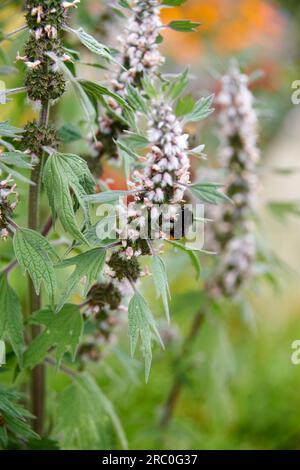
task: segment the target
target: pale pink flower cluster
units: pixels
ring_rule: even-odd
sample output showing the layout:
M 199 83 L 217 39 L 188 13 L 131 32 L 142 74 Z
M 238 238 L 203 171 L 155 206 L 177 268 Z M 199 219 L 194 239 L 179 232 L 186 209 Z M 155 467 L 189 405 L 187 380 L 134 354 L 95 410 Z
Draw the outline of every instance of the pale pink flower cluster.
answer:
M 141 231 L 148 223 L 147 217 L 150 213 L 152 224 L 159 216 L 158 204 L 164 204 L 164 221 L 176 221 L 179 215 L 179 210 L 184 201 L 185 188 L 190 182 L 190 161 L 188 155 L 188 139 L 189 135 L 184 133 L 181 124 L 174 114 L 171 107 L 163 101 L 153 101 L 151 105 L 151 113 L 148 124 L 149 128 L 148 133 L 151 150 L 146 156 L 145 167 L 141 170 L 135 170 L 128 184 L 134 195 L 134 201 L 129 203 L 128 206 L 122 205 L 118 207 L 120 214 L 126 214 L 131 221 L 129 229 L 127 225 L 120 233 L 122 239 L 127 238 L 132 241 L 139 239 Z M 134 252 L 131 247 L 127 247 L 126 254 L 130 257 L 139 255 L 139 252 Z M 165 234 L 158 231 L 152 235 L 155 239 L 163 238 Z M 123 245 L 127 246 L 126 239 Z
M 251 277 L 256 256 L 256 244 L 253 232 L 253 223 L 251 219 L 256 200 L 257 184 L 256 165 L 259 159 L 259 151 L 257 147 L 257 114 L 254 108 L 254 98 L 249 88 L 249 78 L 240 72 L 236 65 L 232 65 L 222 80 L 222 89 L 216 101 L 220 109 L 220 123 L 221 145 L 220 152 L 222 164 L 226 169 L 227 173 L 226 183 L 228 195 L 233 202 L 215 208 L 207 217 L 215 219 L 213 223 L 207 226 L 209 249 L 220 253 L 220 259 L 216 277 L 211 284 L 212 292 L 216 295 L 234 295 L 247 279 Z
M 151 75 L 155 74 L 159 66 L 164 63 L 164 59 L 160 53 L 158 48 L 157 41 L 162 25 L 160 18 L 160 2 L 156 0 L 134 0 L 133 4 L 132 13 L 128 20 L 125 30 L 125 34 L 119 38 L 121 49 L 121 61 L 126 70 L 121 69 L 116 78 L 111 82 L 115 90 L 121 95 L 125 95 L 125 88 L 128 83 L 136 82 L 138 79 L 142 78 L 144 73 Z

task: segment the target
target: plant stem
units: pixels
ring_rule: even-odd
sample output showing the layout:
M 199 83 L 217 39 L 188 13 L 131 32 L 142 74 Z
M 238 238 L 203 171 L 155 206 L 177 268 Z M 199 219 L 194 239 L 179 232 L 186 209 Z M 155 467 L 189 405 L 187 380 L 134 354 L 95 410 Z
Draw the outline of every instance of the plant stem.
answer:
M 36 418 L 33 422 L 33 428 L 39 435 L 43 435 L 44 423 L 45 399 L 45 368 L 44 364 L 40 364 L 34 368 L 31 374 L 31 391 L 32 413 Z M 31 179 L 35 184 L 30 186 L 29 193 L 28 227 L 33 230 L 38 230 L 39 224 L 39 207 L 40 185 L 42 162 L 42 155 L 40 155 L 38 164 L 33 169 L 31 175 Z M 29 279 L 29 296 L 30 312 L 33 313 L 41 308 L 41 296 L 36 293 L 34 286 L 30 278 Z M 42 103 L 40 114 L 40 125 L 47 125 L 49 113 L 49 101 Z M 40 333 L 40 325 L 33 325 L 31 331 L 31 340 L 34 340 Z
M 166 428 L 169 424 L 171 420 L 175 410 L 183 386 L 183 382 L 181 376 L 177 374 L 174 379 L 174 381 L 163 409 L 162 417 L 160 423 L 160 428 Z M 182 359 L 188 354 L 195 339 L 204 322 L 206 315 L 205 310 L 201 310 L 195 317 L 192 323 L 189 333 L 186 338 L 184 342 L 183 348 L 180 356 L 176 362 L 177 365 L 181 363 Z

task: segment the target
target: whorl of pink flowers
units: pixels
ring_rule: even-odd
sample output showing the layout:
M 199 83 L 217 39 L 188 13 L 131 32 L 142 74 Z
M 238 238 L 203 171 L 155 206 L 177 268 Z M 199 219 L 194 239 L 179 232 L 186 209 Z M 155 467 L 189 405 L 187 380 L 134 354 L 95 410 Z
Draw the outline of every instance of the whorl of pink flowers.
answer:
M 129 18 L 126 26 L 124 35 L 119 38 L 121 49 L 121 63 L 126 70 L 122 70 L 118 71 L 117 76 L 113 79 L 112 84 L 114 88 L 120 95 L 124 95 L 126 84 L 131 83 L 137 85 L 139 81 L 145 73 L 151 76 L 157 71 L 158 67 L 164 63 L 164 59 L 161 55 L 158 48 L 157 41 L 162 24 L 160 18 L 160 10 L 159 1 L 155 0 L 134 0 L 134 5 L 132 9 L 132 14 Z
M 215 295 L 234 295 L 247 279 L 251 278 L 253 265 L 256 255 L 256 246 L 251 217 L 255 205 L 257 186 L 256 165 L 259 159 L 259 151 L 257 147 L 257 114 L 254 108 L 254 98 L 249 88 L 249 79 L 246 75 L 241 73 L 236 65 L 232 65 L 222 80 L 222 88 L 216 101 L 220 109 L 219 115 L 221 146 L 220 151 L 221 161 L 227 172 L 227 193 L 233 202 L 216 208 L 213 215 L 214 221 L 208 235 L 210 242 L 209 248 L 221 254 L 216 278 L 211 285 L 212 290 Z

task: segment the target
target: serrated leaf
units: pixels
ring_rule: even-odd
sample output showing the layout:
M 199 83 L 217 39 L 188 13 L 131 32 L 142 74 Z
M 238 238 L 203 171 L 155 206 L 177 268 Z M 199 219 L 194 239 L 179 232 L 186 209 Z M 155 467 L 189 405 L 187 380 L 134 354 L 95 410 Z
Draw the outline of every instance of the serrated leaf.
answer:
M 154 333 L 163 348 L 163 343 L 161 339 L 153 316 L 147 302 L 140 293 L 136 292 L 130 301 L 128 308 L 129 336 L 130 336 L 131 354 L 134 355 L 139 337 L 140 337 L 145 364 L 145 370 L 146 382 L 148 381 L 152 359 L 152 333 Z
M 75 216 L 74 201 L 74 196 L 76 201 L 81 207 L 84 213 L 84 221 L 89 224 L 89 214 L 87 204 L 85 200 L 85 196 L 93 191 L 94 182 L 89 170 L 86 162 L 81 158 L 75 155 L 69 154 L 54 154 L 48 158 L 44 168 L 43 176 L 43 180 L 47 193 L 51 209 L 54 216 L 57 214 L 65 230 L 71 234 L 76 240 L 87 243 L 77 223 Z
M 83 137 L 80 131 L 73 124 L 69 123 L 64 125 L 59 129 L 58 134 L 60 141 L 67 144 L 68 143 L 74 142 L 82 139 Z
M 8 444 L 7 431 L 19 438 L 26 439 L 39 439 L 39 436 L 31 430 L 28 420 L 34 417 L 21 405 L 17 402 L 24 400 L 24 396 L 12 390 L 7 390 L 1 387 L 0 390 L 0 413 L 4 418 L 5 426 L 0 426 L 0 429 L 4 430 L 4 432 L 0 433 L 0 442 L 4 447 Z
M 5 275 L 0 273 L 0 340 L 6 336 L 7 336 L 17 357 L 20 368 L 22 365 L 24 344 L 23 329 L 23 325 L 21 305 L 17 295 L 10 286 Z
M 21 228 L 16 230 L 13 241 L 15 254 L 19 264 L 23 272 L 27 272 L 31 278 L 37 294 L 40 292 L 41 283 L 43 282 L 52 302 L 54 301 L 54 295 L 56 287 L 56 279 L 53 264 L 50 257 L 51 256 L 58 258 L 58 257 L 54 249 L 45 237 L 38 233 L 29 229 Z
M 149 144 L 149 140 L 143 135 L 128 131 L 124 131 L 124 138 L 125 142 L 129 145 L 130 148 L 135 149 L 139 149 L 147 147 Z
M 32 165 L 30 161 L 29 159 L 28 161 L 29 156 L 21 152 L 15 151 L 14 152 L 10 151 L 11 152 L 4 152 L 0 154 L 0 162 L 2 162 L 6 164 L 7 165 L 13 165 L 19 168 L 28 169 L 32 169 Z
M 156 88 L 150 78 L 146 75 L 144 75 L 144 77 L 142 79 L 142 85 L 143 89 L 146 93 L 150 99 L 158 97 L 157 96 L 157 92 Z
M 192 155 L 204 158 L 205 156 L 204 152 L 205 148 L 205 146 L 206 145 L 202 144 L 198 146 L 190 150 L 189 149 L 189 154 Z
M 200 183 L 195 183 L 188 186 L 188 190 L 198 199 L 203 202 L 216 205 L 225 202 L 231 202 L 227 195 L 220 191 L 220 184 L 216 183 L 208 182 L 198 182 Z
M 98 203 L 115 204 L 119 202 L 119 199 L 129 194 L 129 191 L 123 190 L 108 190 L 100 193 L 86 196 L 85 199 L 87 202 L 94 203 Z
M 193 22 L 189 20 L 173 20 L 175 21 L 171 21 L 168 25 L 170 28 L 176 31 L 183 32 L 196 32 L 198 27 L 202 24 L 198 22 Z
M 5 122 L 0 122 L 0 136 L 5 137 L 9 137 L 14 138 L 18 136 L 24 132 L 23 129 L 20 129 L 13 126 L 9 125 L 7 121 Z
M 166 268 L 164 261 L 160 256 L 154 256 L 152 259 L 152 268 L 153 278 L 157 293 L 160 298 L 161 296 L 164 306 L 164 308 L 168 323 L 170 321 L 170 317 L 169 306 L 168 302 L 171 297 L 168 282 Z
M 131 85 L 129 84 L 126 89 L 127 93 L 126 96 L 129 103 L 134 110 L 142 113 L 146 115 L 149 111 L 149 109 L 148 105 L 146 101 L 138 90 Z
M 112 58 L 109 48 L 102 44 L 97 41 L 93 36 L 86 32 L 83 28 L 78 28 L 80 29 L 74 30 L 72 28 L 72 32 L 75 33 L 84 46 L 92 52 L 105 58 L 109 60 L 113 59 Z
M 0 168 L 6 173 L 10 175 L 15 179 L 17 179 L 25 183 L 32 185 L 34 184 L 31 180 L 12 168 L 1 162 L 1 159 L 0 162 Z
M 97 281 L 104 265 L 106 253 L 105 249 L 95 248 L 72 258 L 65 260 L 56 267 L 59 268 L 64 268 L 70 266 L 76 266 L 75 270 L 66 282 L 66 287 L 63 295 L 57 307 L 56 312 L 60 310 L 69 298 L 76 290 L 80 282 L 84 277 L 85 281 L 84 296 L 85 297 L 95 281 Z
M 66 304 L 57 315 L 50 309 L 41 310 L 30 316 L 29 323 L 32 324 L 44 325 L 44 331 L 32 341 L 24 355 L 24 367 L 32 369 L 40 362 L 44 359 L 50 349 L 56 348 L 56 359 L 58 367 L 66 351 L 71 353 L 73 360 L 75 360 L 76 351 L 82 334 L 83 326 L 83 320 L 78 306 L 70 304 Z
M 205 119 L 209 116 L 214 112 L 214 110 L 211 106 L 213 102 L 214 98 L 214 94 L 204 98 L 202 98 L 196 102 L 193 108 L 189 113 L 185 115 L 183 121 L 185 124 L 191 122 L 197 122 L 201 120 Z
M 59 399 L 58 412 L 59 425 L 57 429 L 63 431 L 66 440 L 65 444 L 68 448 L 70 447 L 78 449 L 96 449 L 108 447 L 105 441 L 107 433 L 107 417 L 109 417 L 120 442 L 121 448 L 126 449 L 128 448 L 127 440 L 119 419 L 110 401 L 100 388 L 93 378 L 89 374 L 85 373 L 77 376 L 73 383 L 63 391 Z
M 188 114 L 191 113 L 194 108 L 195 104 L 195 100 L 191 94 L 189 94 L 178 101 L 175 110 L 177 118 L 178 117 L 183 117 Z
M 189 72 L 189 68 L 187 68 L 184 72 L 175 79 L 169 86 L 166 93 L 168 98 L 173 101 L 174 100 L 178 99 L 185 89 L 189 83 L 189 79 L 188 76 Z
M 79 80 L 78 82 L 89 96 L 92 96 L 97 99 L 102 96 L 109 96 L 113 98 L 118 104 L 124 108 L 128 108 L 128 104 L 122 97 L 115 93 L 111 91 L 106 87 L 97 83 L 87 80 Z
M 78 80 L 69 69 L 61 59 L 53 53 L 50 52 L 46 54 L 56 63 L 59 68 L 65 75 L 69 80 L 77 97 L 78 97 L 79 101 L 86 116 L 91 132 L 93 133 L 93 129 L 92 125 L 96 117 L 96 113 L 95 109 L 93 105 L 80 84 Z

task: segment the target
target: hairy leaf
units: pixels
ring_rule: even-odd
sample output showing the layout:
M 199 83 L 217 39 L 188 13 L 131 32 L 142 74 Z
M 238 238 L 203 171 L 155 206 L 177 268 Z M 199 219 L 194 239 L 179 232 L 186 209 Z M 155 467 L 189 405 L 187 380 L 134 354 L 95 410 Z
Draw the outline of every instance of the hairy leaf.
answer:
M 146 381 L 148 381 L 152 359 L 152 333 L 154 333 L 163 348 L 163 344 L 156 326 L 156 323 L 147 302 L 140 293 L 136 292 L 129 303 L 128 311 L 129 331 L 132 357 L 134 355 L 139 337 L 140 337 L 145 364 L 145 371 Z
M 94 448 L 98 450 L 108 445 L 106 441 L 107 430 L 106 425 L 107 421 L 107 417 L 110 419 L 119 440 L 121 448 L 126 449 L 128 448 L 127 440 L 121 424 L 112 404 L 99 387 L 93 378 L 89 374 L 85 373 L 77 376 L 73 383 L 63 391 L 60 397 L 58 406 L 59 430 L 63 431 L 67 441 L 65 445 L 78 449 L 85 448 Z
M 154 256 L 152 259 L 152 269 L 153 277 L 156 289 L 158 296 L 161 296 L 163 302 L 166 315 L 168 322 L 170 321 L 170 316 L 168 300 L 171 298 L 170 293 L 167 276 L 166 267 L 163 259 L 159 256 Z
M 189 82 L 189 78 L 188 76 L 189 72 L 189 68 L 188 68 L 170 84 L 167 90 L 167 97 L 171 100 L 175 100 L 179 98 L 179 97 L 183 92 L 187 86 Z
M 119 199 L 129 194 L 129 192 L 124 190 L 108 190 L 100 193 L 86 196 L 85 199 L 88 202 L 95 203 L 99 203 L 114 204 L 118 203 Z
M 195 32 L 200 25 L 202 23 L 197 22 L 193 22 L 189 20 L 173 20 L 175 21 L 171 21 L 168 26 L 172 29 L 181 32 Z
M 95 248 L 72 258 L 65 260 L 56 267 L 63 268 L 70 266 L 76 266 L 75 270 L 66 282 L 66 287 L 57 307 L 57 312 L 61 309 L 68 299 L 76 290 L 80 282 L 84 277 L 85 283 L 84 296 L 86 296 L 93 283 L 98 280 L 99 276 L 102 271 L 105 262 L 106 250 L 99 248 Z
M 46 162 L 43 175 L 43 180 L 47 193 L 51 209 L 54 216 L 57 214 L 65 230 L 68 232 L 77 240 L 85 243 L 86 241 L 78 225 L 75 217 L 74 198 L 84 211 L 84 221 L 89 222 L 88 208 L 85 200 L 85 196 L 93 191 L 94 182 L 87 165 L 83 159 L 75 155 L 69 154 L 53 154 Z
M 199 182 L 188 186 L 189 191 L 202 202 L 216 205 L 221 203 L 225 201 L 226 202 L 231 202 L 227 195 L 220 191 L 220 184 L 209 182 Z
M 59 365 L 65 353 L 69 350 L 74 360 L 76 353 L 77 347 L 82 334 L 83 324 L 82 316 L 78 306 L 71 304 L 66 304 L 57 315 L 50 309 L 41 310 L 32 315 L 29 320 L 29 324 L 36 324 L 45 326 L 43 332 L 32 341 L 24 355 L 24 367 L 33 369 L 38 363 L 44 359 L 50 349 L 56 347 L 56 356 L 57 364 Z
M 1 387 L 0 390 L 0 414 L 4 419 L 4 426 L 0 426 L 1 431 L 0 434 L 0 444 L 6 447 L 8 443 L 7 431 L 14 434 L 17 437 L 23 440 L 32 439 L 39 439 L 39 436 L 31 430 L 28 420 L 34 417 L 22 406 L 18 403 L 25 398 L 20 394 L 12 390 L 7 390 Z
M 106 59 L 111 60 L 113 60 L 113 58 L 108 47 L 98 42 L 95 38 L 85 31 L 82 27 L 77 30 L 72 30 L 73 33 L 75 33 L 84 46 L 92 52 L 98 55 L 102 56 Z
M 79 80 L 78 82 L 82 87 L 87 94 L 88 95 L 93 97 L 97 99 L 102 96 L 109 96 L 111 97 L 121 106 L 126 108 L 128 105 L 126 101 L 119 95 L 111 91 L 106 87 L 97 83 L 87 80 Z
M 0 136 L 5 137 L 9 137 L 13 138 L 23 133 L 23 129 L 16 128 L 16 127 L 9 125 L 8 122 L 0 122 Z
M 69 143 L 77 141 L 82 139 L 83 137 L 81 134 L 80 130 L 76 128 L 73 124 L 69 123 L 64 125 L 59 129 L 58 134 L 60 140 L 64 143 Z
M 24 344 L 23 329 L 23 322 L 22 318 L 21 305 L 17 295 L 10 286 L 5 275 L 0 273 L 0 340 L 6 336 L 7 336 L 17 357 L 19 365 L 22 366 Z
M 38 233 L 29 229 L 21 228 L 16 231 L 13 241 L 15 254 L 21 269 L 25 272 L 27 271 L 31 278 L 37 294 L 40 292 L 41 283 L 43 282 L 52 302 L 54 300 L 54 294 L 56 287 L 56 279 L 53 264 L 50 257 L 51 256 L 58 258 L 58 257 L 54 249 L 45 237 Z
M 197 122 L 201 120 L 205 119 L 209 116 L 214 112 L 214 110 L 211 106 L 213 102 L 214 98 L 214 94 L 204 98 L 202 98 L 196 102 L 193 108 L 189 113 L 185 115 L 183 119 L 184 123 L 193 122 Z
M 14 152 L 10 151 L 11 152 L 4 152 L 0 154 L 0 162 L 2 162 L 8 165 L 12 165 L 17 167 L 20 168 L 27 169 L 31 169 L 32 165 L 29 159 L 28 160 L 28 155 L 15 151 Z

